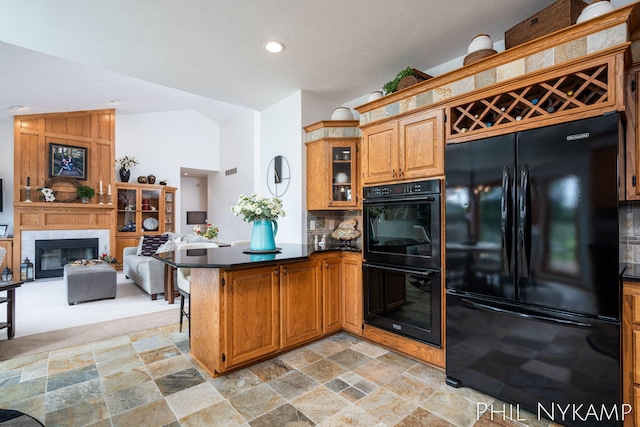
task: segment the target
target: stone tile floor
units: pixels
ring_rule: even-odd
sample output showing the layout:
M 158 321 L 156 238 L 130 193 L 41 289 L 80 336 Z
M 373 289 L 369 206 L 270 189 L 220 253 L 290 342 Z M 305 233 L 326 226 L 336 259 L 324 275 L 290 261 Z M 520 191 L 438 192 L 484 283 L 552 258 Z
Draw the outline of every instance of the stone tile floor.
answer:
M 340 333 L 242 370 L 213 379 L 189 357 L 188 332 L 178 332 L 177 324 L 166 327 L 0 362 L 0 408 L 19 410 L 33 416 L 48 426 L 250 426 L 254 427 L 273 426 L 407 426 L 463 427 L 502 426 L 549 426 L 550 422 L 535 420 L 532 414 L 519 414 L 531 420 L 522 424 L 510 418 L 488 411 L 478 417 L 477 410 L 493 403 L 493 408 L 501 408 L 501 402 L 467 388 L 454 389 L 446 385 L 444 372 L 348 334 Z

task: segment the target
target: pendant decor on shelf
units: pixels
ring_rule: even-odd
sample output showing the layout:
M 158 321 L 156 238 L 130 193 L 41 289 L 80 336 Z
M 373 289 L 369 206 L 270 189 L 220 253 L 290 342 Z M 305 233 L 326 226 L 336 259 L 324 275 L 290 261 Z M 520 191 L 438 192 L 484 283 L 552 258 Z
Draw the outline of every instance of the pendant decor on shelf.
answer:
M 251 251 L 259 251 L 263 252 L 276 250 L 275 241 L 275 235 L 277 234 L 278 226 L 276 220 L 270 220 L 260 219 L 253 222 L 252 236 L 250 246 Z
M 129 182 L 130 176 L 130 170 L 124 168 L 120 168 L 119 171 L 119 175 L 122 182 Z

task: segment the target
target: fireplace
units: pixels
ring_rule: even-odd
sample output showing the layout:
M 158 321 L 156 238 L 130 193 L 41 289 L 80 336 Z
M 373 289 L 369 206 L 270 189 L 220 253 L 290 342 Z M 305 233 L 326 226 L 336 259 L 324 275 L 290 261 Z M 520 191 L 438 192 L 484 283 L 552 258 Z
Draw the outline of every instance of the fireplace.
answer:
M 80 259 L 97 259 L 99 238 L 80 238 L 76 239 L 35 240 L 35 279 L 54 277 L 62 277 L 64 265 Z

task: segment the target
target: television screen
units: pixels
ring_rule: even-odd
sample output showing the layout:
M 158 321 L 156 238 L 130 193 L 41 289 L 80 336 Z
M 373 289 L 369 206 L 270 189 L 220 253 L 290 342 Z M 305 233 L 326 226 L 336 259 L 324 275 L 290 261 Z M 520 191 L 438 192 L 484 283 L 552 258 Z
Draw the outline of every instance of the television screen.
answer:
M 3 179 L 0 179 L 0 212 L 3 212 L 4 198 L 4 194 Z
M 187 211 L 187 224 L 205 224 L 207 220 L 207 212 L 205 211 Z

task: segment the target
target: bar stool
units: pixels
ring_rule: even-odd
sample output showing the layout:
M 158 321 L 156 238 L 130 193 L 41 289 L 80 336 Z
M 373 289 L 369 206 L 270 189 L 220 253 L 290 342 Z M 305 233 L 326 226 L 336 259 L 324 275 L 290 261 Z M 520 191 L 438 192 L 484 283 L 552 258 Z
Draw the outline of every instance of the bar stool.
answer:
M 190 304 L 191 300 L 190 296 L 191 268 L 177 268 L 177 284 L 180 297 L 180 333 L 182 330 L 183 318 L 186 316 L 188 320 L 190 320 L 189 316 L 190 312 Z M 218 247 L 218 244 L 214 242 L 201 242 L 199 243 L 185 243 L 177 246 L 176 250 L 197 249 L 214 248 Z M 189 309 L 187 313 L 184 308 L 184 302 L 185 298 L 189 298 Z M 189 336 L 190 334 L 190 327 L 189 329 Z

